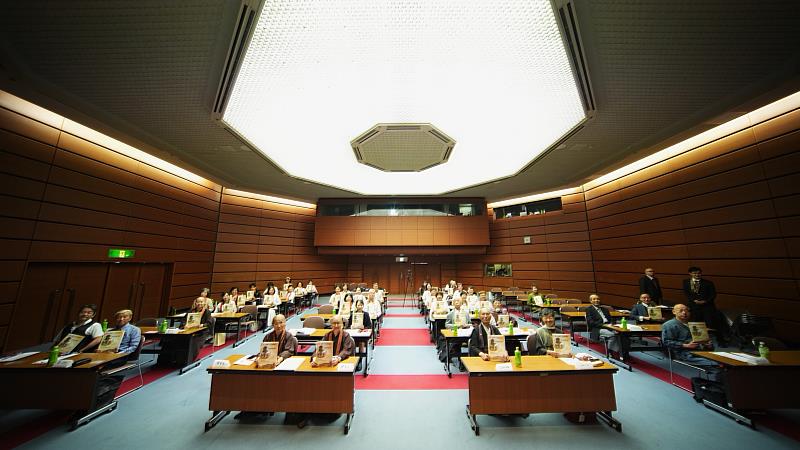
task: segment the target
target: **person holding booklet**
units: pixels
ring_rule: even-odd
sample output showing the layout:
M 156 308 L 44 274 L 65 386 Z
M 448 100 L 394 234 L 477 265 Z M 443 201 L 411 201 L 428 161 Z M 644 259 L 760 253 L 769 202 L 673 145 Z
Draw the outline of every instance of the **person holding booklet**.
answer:
M 650 316 L 648 308 L 652 306 L 650 296 L 646 293 L 641 293 L 639 300 L 631 309 L 630 314 L 630 318 L 634 321 L 650 321 Z
M 325 335 L 320 343 L 327 342 L 332 342 L 332 347 L 330 365 L 335 365 L 353 355 L 355 346 L 354 339 L 344 329 L 343 320 L 342 316 L 338 315 L 331 318 L 330 322 L 331 330 Z M 319 356 L 319 351 L 317 356 L 313 357 L 311 363 L 313 367 L 320 363 L 319 357 L 326 357 L 326 355 Z
M 278 355 L 276 364 L 280 364 L 284 360 L 294 355 L 298 344 L 296 337 L 286 331 L 286 319 L 284 315 L 279 314 L 274 317 L 272 322 L 273 328 L 272 332 L 268 334 L 264 337 L 263 342 L 278 342 Z
M 541 321 L 543 326 L 538 329 L 535 334 L 530 335 L 527 339 L 527 343 L 528 355 L 548 355 L 558 357 L 570 357 L 569 352 L 560 352 L 554 349 L 554 335 L 562 339 L 566 336 L 566 344 L 569 343 L 569 336 L 556 334 L 555 319 L 553 310 L 546 308 L 541 311 Z
M 70 350 L 76 352 L 81 352 L 94 349 L 99 344 L 103 334 L 101 323 L 95 321 L 94 318 L 97 308 L 95 304 L 86 304 L 80 308 L 77 320 L 65 326 L 54 339 L 54 343 L 60 343 L 70 335 L 82 336 L 83 338 Z M 65 351 L 62 348 L 62 353 L 70 353 Z
M 214 323 L 214 319 L 209 309 L 205 298 L 199 296 L 195 301 L 189 313 L 200 313 L 200 323 L 206 325 L 209 330 L 213 330 Z
M 336 310 L 340 309 L 344 296 L 342 292 L 342 288 L 339 286 L 335 286 L 335 292 L 331 296 L 329 302 Z
M 218 303 L 217 304 L 214 312 L 218 313 L 229 312 L 234 312 L 238 311 L 237 300 L 236 296 L 232 294 L 239 291 L 235 288 L 230 289 L 231 294 L 224 297 L 224 300 Z
M 355 307 L 353 311 L 349 322 L 351 329 L 359 330 L 370 329 L 372 328 L 372 323 L 369 312 L 364 310 L 365 305 L 363 300 L 356 300 Z
M 115 327 L 109 330 L 109 332 L 122 331 L 122 337 L 117 348 L 113 348 L 98 350 L 98 352 L 106 352 L 133 353 L 137 349 L 141 341 L 141 332 L 139 328 L 129 323 L 132 318 L 132 310 L 125 309 L 115 313 Z
M 475 327 L 469 339 L 469 352 L 470 356 L 478 356 L 485 361 L 489 361 L 489 336 L 496 335 L 502 335 L 497 327 L 491 324 L 492 314 L 488 308 L 484 308 L 480 310 L 480 324 Z M 508 361 L 509 359 L 506 353 L 504 360 Z
M 696 339 L 692 333 L 691 327 L 699 328 L 700 324 L 705 325 L 703 322 L 689 322 L 690 314 L 689 308 L 685 305 L 681 304 L 677 304 L 673 308 L 674 317 L 662 325 L 662 342 L 672 353 L 674 358 L 681 360 L 694 365 L 713 366 L 718 366 L 717 363 L 708 359 L 695 356 L 690 352 L 694 351 L 709 350 L 713 349 L 713 345 L 707 336 L 707 330 L 703 328 L 706 332 L 705 339 Z
M 263 294 L 262 304 L 271 308 L 280 305 L 281 301 L 280 297 L 275 286 L 269 286 L 265 291 L 264 296 Z

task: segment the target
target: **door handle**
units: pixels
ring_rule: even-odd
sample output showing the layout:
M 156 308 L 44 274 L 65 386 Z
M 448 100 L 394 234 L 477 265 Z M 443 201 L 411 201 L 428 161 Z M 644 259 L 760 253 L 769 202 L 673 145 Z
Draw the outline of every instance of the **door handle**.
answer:
M 141 318 L 141 311 L 143 307 L 143 302 L 145 294 L 146 285 L 144 282 L 140 282 L 139 297 L 139 302 L 137 307 L 137 311 L 140 315 L 139 317 Z
M 49 325 L 51 321 L 52 314 L 48 314 L 52 311 L 55 298 L 62 291 L 59 289 L 51 291 L 49 296 L 47 308 L 47 320 L 42 320 L 42 326 L 40 331 L 40 335 L 39 342 L 45 342 L 45 336 Z
M 136 284 L 132 283 L 130 286 L 128 300 L 126 304 L 127 309 L 131 309 L 131 304 L 133 300 L 134 296 L 134 292 Z

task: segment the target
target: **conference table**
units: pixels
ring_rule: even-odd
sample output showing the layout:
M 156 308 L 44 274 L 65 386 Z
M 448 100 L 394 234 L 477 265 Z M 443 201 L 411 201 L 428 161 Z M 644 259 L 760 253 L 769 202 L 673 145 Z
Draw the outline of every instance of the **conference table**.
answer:
M 161 333 L 157 327 L 150 327 L 146 326 L 140 327 L 143 336 L 149 340 L 156 339 L 160 341 L 160 350 L 143 349 L 142 354 L 158 353 L 157 365 L 179 367 L 179 374 L 182 374 L 198 366 L 202 362 L 196 358 L 207 337 L 207 326 L 203 326 L 186 329 L 179 329 L 171 328 L 165 333 Z
M 241 337 L 242 333 L 243 325 L 250 317 L 250 313 L 238 312 L 222 312 L 220 313 L 212 313 L 212 317 L 215 319 L 214 328 L 215 328 L 214 332 L 225 332 L 228 324 L 237 323 L 237 336 L 235 341 L 232 346 L 233 349 L 242 343 Z
M 450 352 L 451 348 L 457 346 L 460 348 L 464 344 L 468 342 L 474 327 L 467 328 L 459 328 L 456 334 L 452 329 L 447 328 L 440 331 L 442 337 L 444 342 L 445 348 L 446 359 L 444 364 L 447 375 L 451 378 L 452 374 L 450 367 L 450 361 L 452 356 Z M 506 327 L 500 329 L 502 335 L 506 337 L 506 344 L 509 349 L 509 342 L 516 342 L 518 347 L 522 350 L 521 341 L 526 340 L 531 334 L 535 332 L 535 328 L 523 328 L 515 327 L 513 335 L 509 335 Z M 513 356 L 513 351 L 508 353 Z
M 254 360 L 248 365 L 235 364 L 246 355 L 237 354 L 227 357 L 230 367 L 215 367 L 215 363 L 207 369 L 211 376 L 211 385 L 209 406 L 212 416 L 205 424 L 205 431 L 209 430 L 232 411 L 253 412 L 322 413 L 346 414 L 344 433 L 348 435 L 354 413 L 354 368 L 358 362 L 358 357 L 349 358 L 336 366 L 311 367 L 310 356 L 294 356 L 289 358 L 299 364 L 295 370 L 282 370 L 283 363 L 275 368 L 256 368 Z
M 48 367 L 37 362 L 48 359 L 48 352 L 37 352 L 23 357 L 18 360 L 0 363 L 0 409 L 8 410 L 17 409 L 38 409 L 75 411 L 70 421 L 72 430 L 104 413 L 112 411 L 117 408 L 117 401 L 113 399 L 119 384 L 102 372 L 111 365 L 120 365 L 128 355 L 127 353 L 79 353 L 61 358 L 76 361 L 89 358 L 87 363 L 71 368 Z
M 646 345 L 642 339 L 646 337 L 661 337 L 662 324 L 640 323 L 638 324 L 630 324 L 624 329 L 619 325 L 603 325 L 603 328 L 614 332 L 619 344 L 619 357 L 616 359 L 606 347 L 606 356 L 611 362 L 619 365 L 632 372 L 632 368 L 629 362 L 630 358 L 630 352 L 635 351 L 663 351 L 662 345 Z M 637 338 L 643 345 L 633 345 L 632 341 Z
M 358 351 L 363 344 L 365 349 L 364 358 L 363 376 L 368 377 L 368 370 L 370 359 L 369 352 L 373 339 L 373 329 L 367 329 L 360 331 L 351 329 L 347 329 L 348 334 L 352 337 L 356 345 L 355 350 Z M 331 330 L 327 329 L 315 329 L 311 334 L 301 334 L 299 329 L 289 329 L 288 331 L 297 338 L 302 341 L 320 341 Z
M 596 367 L 579 369 L 558 358 L 550 356 L 523 356 L 521 368 L 514 366 L 513 362 L 503 365 L 493 361 L 485 361 L 478 357 L 461 357 L 462 362 L 468 372 L 469 403 L 466 407 L 467 416 L 473 431 L 477 437 L 480 431 L 476 416 L 482 414 L 511 414 L 548 413 L 594 413 L 614 429 L 621 432 L 622 424 L 611 416 L 616 409 L 616 403 L 613 376 L 618 370 L 614 365 L 603 363 Z M 510 369 L 506 372 L 503 367 Z
M 753 357 L 739 352 L 722 352 L 704 351 L 692 352 L 694 355 L 714 361 L 722 366 L 721 380 L 727 397 L 727 405 L 720 405 L 704 400 L 705 405 L 749 426 L 754 426 L 753 420 L 745 415 L 750 411 L 756 411 L 774 409 L 800 409 L 800 390 L 793 388 L 800 377 L 800 351 L 770 351 L 769 364 L 763 365 L 752 365 L 745 360 Z

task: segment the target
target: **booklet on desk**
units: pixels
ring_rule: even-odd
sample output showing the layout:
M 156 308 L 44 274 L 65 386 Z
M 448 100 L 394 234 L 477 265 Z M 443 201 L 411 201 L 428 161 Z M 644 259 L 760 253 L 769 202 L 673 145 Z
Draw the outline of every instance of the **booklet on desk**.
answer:
M 507 358 L 507 354 L 505 344 L 505 336 L 501 335 L 489 335 L 488 338 L 488 351 L 489 359 L 493 361 L 501 361 Z
M 275 367 L 277 364 L 278 350 L 278 346 L 279 342 L 275 341 L 269 342 L 262 342 L 260 346 L 260 350 L 258 355 L 256 359 L 257 367 Z
M 563 354 L 571 354 L 571 343 L 569 334 L 552 334 L 553 348 L 556 353 Z
M 318 365 L 329 365 L 332 363 L 333 351 L 333 341 L 320 341 L 316 343 L 316 349 L 314 357 L 314 362 Z

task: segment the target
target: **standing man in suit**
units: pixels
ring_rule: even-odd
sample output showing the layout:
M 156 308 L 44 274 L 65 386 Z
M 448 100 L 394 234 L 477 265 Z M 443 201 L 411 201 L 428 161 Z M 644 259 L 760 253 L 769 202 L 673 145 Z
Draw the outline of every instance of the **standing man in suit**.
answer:
M 663 298 L 660 281 L 655 277 L 653 268 L 646 268 L 643 276 L 639 279 L 640 294 L 648 294 L 651 302 L 654 306 L 659 306 L 662 302 Z
M 702 278 L 702 271 L 699 267 L 694 266 L 687 268 L 691 278 L 683 280 L 683 290 L 687 300 L 691 317 L 696 321 L 701 321 L 706 323 L 707 327 L 716 330 L 716 335 L 718 346 L 726 346 L 729 336 L 729 329 L 727 321 L 717 309 L 715 305 L 716 291 L 715 285 L 710 281 Z

